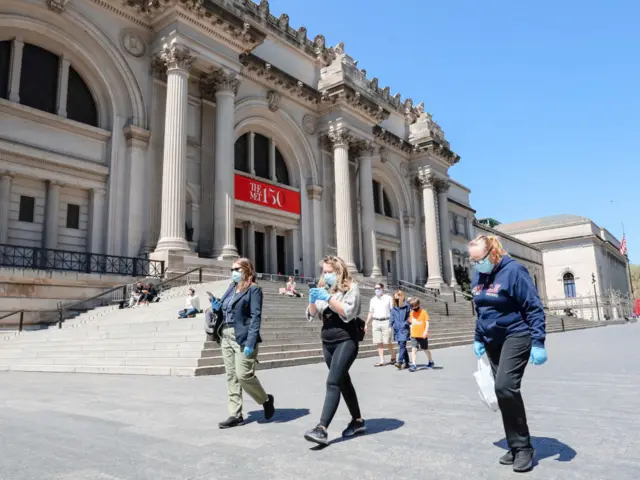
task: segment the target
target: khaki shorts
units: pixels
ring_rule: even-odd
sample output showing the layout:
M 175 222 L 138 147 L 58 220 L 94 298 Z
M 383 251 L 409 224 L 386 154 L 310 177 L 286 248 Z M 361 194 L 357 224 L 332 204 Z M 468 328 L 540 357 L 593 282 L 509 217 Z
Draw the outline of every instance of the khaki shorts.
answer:
M 387 345 L 392 343 L 393 334 L 393 330 L 389 326 L 389 320 L 373 320 L 373 344 L 383 344 Z

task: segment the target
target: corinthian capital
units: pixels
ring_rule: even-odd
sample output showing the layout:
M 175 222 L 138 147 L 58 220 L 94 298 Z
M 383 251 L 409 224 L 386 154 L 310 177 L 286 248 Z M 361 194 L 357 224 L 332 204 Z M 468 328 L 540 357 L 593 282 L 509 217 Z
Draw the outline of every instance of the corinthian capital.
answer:
M 439 192 L 444 193 L 448 192 L 449 188 L 450 188 L 451 182 L 447 179 L 442 179 L 437 181 L 437 188 Z
M 195 58 L 188 47 L 180 44 L 177 39 L 173 39 L 170 43 L 164 45 L 160 57 L 165 64 L 168 71 L 175 70 L 181 70 L 188 71 L 195 60 Z
M 338 124 L 333 124 L 331 125 L 328 133 L 328 137 L 334 146 L 348 146 L 353 137 L 349 129 L 339 122 Z
M 217 69 L 212 72 L 203 78 L 202 84 L 203 88 L 203 96 L 212 96 L 217 92 L 231 92 L 236 95 L 241 81 L 237 78 L 237 74 L 234 72 L 226 72 L 221 69 Z
M 435 174 L 429 170 L 420 170 L 416 178 L 418 184 L 420 188 L 425 189 L 435 189 L 437 182 L 437 178 Z

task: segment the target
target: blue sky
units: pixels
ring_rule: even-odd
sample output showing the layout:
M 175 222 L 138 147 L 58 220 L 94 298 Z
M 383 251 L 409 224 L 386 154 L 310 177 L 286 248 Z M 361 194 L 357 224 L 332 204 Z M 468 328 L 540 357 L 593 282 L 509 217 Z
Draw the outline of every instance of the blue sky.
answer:
M 463 158 L 449 173 L 472 190 L 471 202 L 479 218 L 490 216 L 505 223 L 560 213 L 585 215 L 620 238 L 624 221 L 631 261 L 640 262 L 639 182 L 640 176 L 640 0 L 558 0 L 554 1 L 476 0 L 340 0 L 271 0 L 272 14 L 288 13 L 293 29 L 305 25 L 311 38 L 321 32 L 332 46 L 343 40 L 346 51 L 382 85 L 424 104 L 443 128 L 452 148 Z

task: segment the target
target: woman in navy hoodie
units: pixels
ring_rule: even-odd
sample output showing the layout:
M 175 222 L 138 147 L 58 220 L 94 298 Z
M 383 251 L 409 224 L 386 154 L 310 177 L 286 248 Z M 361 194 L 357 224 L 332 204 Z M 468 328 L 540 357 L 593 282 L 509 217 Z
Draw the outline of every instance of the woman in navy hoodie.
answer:
M 411 309 L 409 305 L 406 301 L 404 292 L 399 290 L 394 294 L 393 301 L 393 307 L 390 316 L 390 328 L 392 328 L 394 333 L 394 340 L 398 343 L 399 349 L 398 359 L 394 366 L 399 369 L 405 369 L 409 367 L 409 357 L 406 344 L 410 336 L 410 328 L 409 317 Z
M 499 460 L 502 465 L 513 465 L 514 472 L 525 472 L 532 469 L 535 452 L 531 444 L 525 409 L 520 391 L 521 381 L 528 361 L 538 366 L 544 364 L 548 358 L 545 348 L 545 314 L 536 288 L 526 268 L 508 256 L 497 237 L 480 235 L 469 243 L 469 254 L 475 271 L 472 282 L 472 293 L 478 316 L 475 333 L 474 352 L 479 359 L 486 352 L 495 378 L 495 389 L 502 416 L 509 451 Z

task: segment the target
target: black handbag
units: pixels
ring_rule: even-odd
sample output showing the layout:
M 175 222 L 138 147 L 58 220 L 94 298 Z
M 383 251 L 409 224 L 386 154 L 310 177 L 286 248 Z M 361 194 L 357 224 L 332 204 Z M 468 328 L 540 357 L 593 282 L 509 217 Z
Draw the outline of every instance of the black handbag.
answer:
M 360 317 L 356 317 L 354 321 L 355 321 L 356 328 L 357 334 L 357 338 L 358 342 L 362 342 L 364 340 L 365 336 L 365 328 L 366 324 L 364 320 L 363 321 Z

